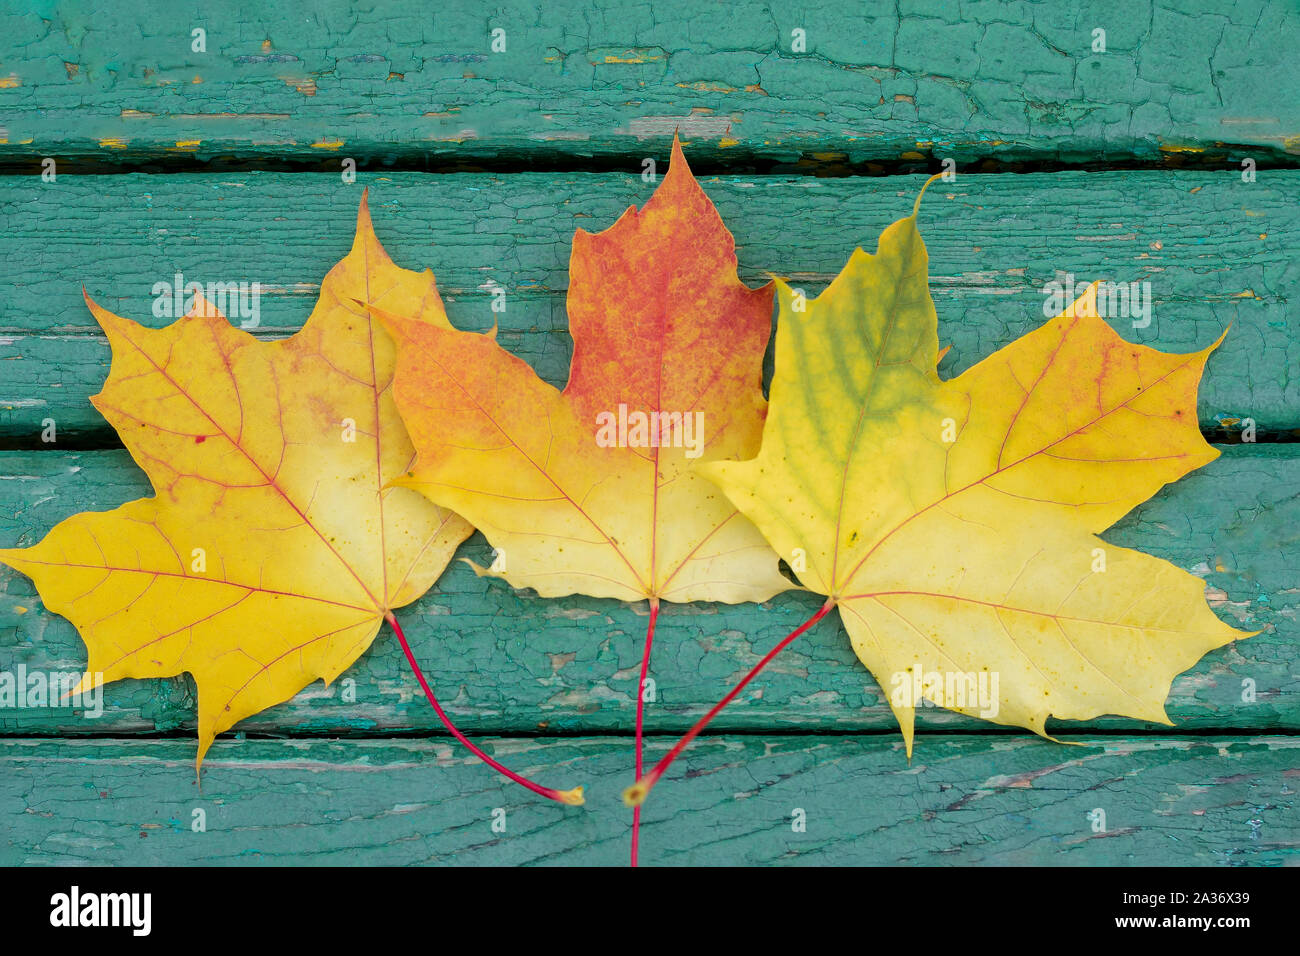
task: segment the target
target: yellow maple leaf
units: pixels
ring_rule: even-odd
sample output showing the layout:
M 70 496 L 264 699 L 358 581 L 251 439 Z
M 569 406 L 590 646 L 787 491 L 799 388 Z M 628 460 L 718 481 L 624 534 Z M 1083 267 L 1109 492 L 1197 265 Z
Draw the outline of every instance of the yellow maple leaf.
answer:
M 778 280 L 779 315 L 770 406 L 759 453 L 749 460 L 708 462 L 698 466 L 760 529 L 809 589 L 828 597 L 815 616 L 778 644 L 651 769 L 623 793 L 626 803 L 639 806 L 670 764 L 719 711 L 785 647 L 832 609 L 838 609 L 855 651 L 887 694 L 911 757 L 915 708 L 926 701 L 965 714 L 1044 733 L 1048 717 L 1081 720 L 1111 713 L 1170 724 L 1163 705 L 1174 677 L 1213 649 L 1247 636 L 1218 620 L 1204 601 L 1204 581 L 1158 558 L 1108 544 L 1097 535 L 1161 487 L 1218 456 L 1198 432 L 1195 391 L 1212 349 L 1178 355 L 1123 341 L 1097 314 L 1095 283 L 1061 314 L 953 379 L 940 381 L 936 311 L 928 291 L 928 257 L 913 214 L 887 227 L 873 256 L 858 249 L 824 294 L 806 304 Z
M 112 511 L 71 516 L 30 548 L 0 550 L 0 560 L 33 578 L 47 607 L 73 621 L 88 647 L 88 666 L 77 691 L 111 680 L 192 674 L 198 688 L 198 763 L 218 734 L 248 716 L 287 699 L 316 678 L 330 682 L 368 648 L 387 614 L 415 600 L 431 586 L 472 528 L 464 519 L 409 490 L 384 486 L 411 466 L 415 454 L 391 399 L 394 345 L 359 302 L 416 312 L 437 295 L 432 274 L 398 268 L 378 244 L 363 197 L 353 249 L 325 276 L 317 305 L 302 330 L 283 341 L 262 343 L 230 323 L 199 295 L 186 316 L 165 329 L 151 330 L 87 301 L 114 352 L 110 374 L 95 403 L 152 481 L 156 496 L 131 502 Z
M 937 316 L 928 291 L 927 256 L 914 213 L 884 230 L 875 256 L 857 249 L 831 287 L 796 313 L 791 288 L 778 282 L 780 310 L 770 411 L 760 452 L 752 460 L 701 465 L 786 559 L 799 550 L 799 580 L 838 608 L 856 652 L 885 690 L 911 753 L 915 707 L 924 699 L 953 710 L 1044 733 L 1047 717 L 1080 720 L 1111 713 L 1169 724 L 1163 705 L 1173 678 L 1210 650 L 1244 636 L 1219 620 L 1204 602 L 1204 581 L 1155 557 L 1109 544 L 1096 536 L 1165 484 L 1218 457 L 1197 429 L 1196 389 L 1212 347 L 1190 354 L 1170 354 L 1122 340 L 1097 314 L 1095 284 L 1061 314 L 948 382 L 938 378 Z

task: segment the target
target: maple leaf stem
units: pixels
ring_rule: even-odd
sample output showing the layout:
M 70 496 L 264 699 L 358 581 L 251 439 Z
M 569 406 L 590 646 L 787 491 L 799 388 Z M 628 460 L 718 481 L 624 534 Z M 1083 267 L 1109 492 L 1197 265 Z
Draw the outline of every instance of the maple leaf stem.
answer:
M 776 645 L 716 704 L 661 758 L 649 772 L 639 777 L 635 784 L 624 791 L 623 800 L 629 806 L 639 808 L 665 771 L 718 714 L 785 648 L 819 621 L 836 605 L 833 599 L 828 599 L 818 611 Z
M 651 597 L 649 603 L 649 617 L 638 686 L 636 711 L 635 748 L 636 775 L 639 781 L 643 772 L 643 755 L 642 751 L 645 689 L 656 624 L 659 612 L 659 603 L 657 598 Z M 630 865 L 634 867 L 638 865 L 638 851 L 641 808 L 639 804 L 634 807 L 631 843 Z
M 581 786 L 565 791 L 561 791 L 539 785 L 504 766 L 483 751 L 472 742 L 454 725 L 439 703 L 421 670 L 401 628 L 394 614 L 390 611 L 384 617 L 396 633 L 409 664 L 435 712 L 448 731 L 463 745 L 485 763 L 509 779 L 546 798 L 570 805 L 580 805 L 584 803 L 583 790 Z

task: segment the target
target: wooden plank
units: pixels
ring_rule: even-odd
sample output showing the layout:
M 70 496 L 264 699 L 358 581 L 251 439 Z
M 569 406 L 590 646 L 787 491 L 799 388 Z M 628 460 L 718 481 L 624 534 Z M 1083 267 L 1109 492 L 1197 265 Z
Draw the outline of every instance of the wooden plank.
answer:
M 317 0 L 309 16 L 244 0 L 213 10 L 198 0 L 178 0 L 164 17 L 141 15 L 140 5 L 35 0 L 0 13 L 0 107 L 5 129 L 0 156 L 21 160 L 50 155 L 106 163 L 165 157 L 326 162 L 352 157 L 381 163 L 545 160 L 649 156 L 678 127 L 704 157 L 833 169 L 873 161 L 936 157 L 1105 161 L 1212 156 L 1236 168 L 1242 151 L 1215 144 L 1241 144 L 1262 161 L 1300 153 L 1300 78 L 1292 68 L 1298 13 L 1288 0 L 1151 4 L 1086 12 L 1070 1 L 965 4 L 959 10 L 944 0 L 861 3 L 664 2 L 633 6 L 614 0 L 503 3 L 487 11 L 471 0 L 448 0 L 434 8 L 412 0 L 360 10 L 347 0 Z M 506 49 L 493 53 L 491 30 L 505 30 Z M 204 51 L 192 50 L 194 28 L 206 30 Z M 1105 29 L 1105 52 L 1094 52 L 1094 29 Z M 795 29 L 804 30 L 806 49 L 795 50 Z
M 455 323 L 479 330 L 500 319 L 503 341 L 554 383 L 565 381 L 570 348 L 564 305 L 570 244 L 575 227 L 602 229 L 654 188 L 636 176 L 577 174 L 363 176 L 355 187 L 326 174 L 241 173 L 226 175 L 61 177 L 52 185 L 27 177 L 0 177 L 0 437 L 32 444 L 51 417 L 63 436 L 109 443 L 107 428 L 87 400 L 103 383 L 109 353 L 82 300 L 82 286 L 109 308 L 157 326 L 170 320 L 152 316 L 154 286 L 181 273 L 187 282 L 261 281 L 260 333 L 287 335 L 309 315 L 322 276 L 348 249 L 361 183 L 370 183 L 377 230 L 397 261 L 412 268 L 433 267 Z M 1231 324 L 1232 332 L 1210 363 L 1201 392 L 1200 423 L 1222 439 L 1221 420 L 1252 418 L 1262 432 L 1300 430 L 1300 343 L 1287 303 L 1300 297 L 1299 172 L 1265 172 L 1250 185 L 1231 173 L 1147 172 L 966 176 L 929 193 L 922 214 L 943 341 L 954 346 L 941 367 L 946 375 L 959 371 L 1043 321 L 1044 285 L 1061 275 L 1149 282 L 1154 305 L 1148 328 L 1134 328 L 1132 319 L 1111 320 L 1131 340 L 1177 352 L 1202 348 Z M 755 285 L 770 271 L 784 273 L 811 295 L 821 290 L 859 243 L 872 249 L 883 226 L 908 212 L 922 177 L 843 178 L 707 177 L 705 186 L 738 238 L 741 275 Z M 490 312 L 490 283 L 507 291 L 506 313 Z
M 1225 447 L 1223 457 L 1160 493 L 1106 533 L 1108 541 L 1156 555 L 1206 578 L 1210 605 L 1232 625 L 1264 633 L 1213 652 L 1175 681 L 1167 709 L 1180 729 L 1300 728 L 1300 629 L 1300 445 Z M 476 576 L 462 562 L 454 562 L 433 591 L 400 615 L 414 649 L 453 717 L 468 729 L 494 733 L 627 731 L 634 725 L 634 687 L 646 621 L 644 605 L 580 598 L 546 600 Z M 667 605 L 661 615 L 652 672 L 659 700 L 648 709 L 648 726 L 659 732 L 682 732 L 772 646 L 814 612 L 819 601 L 803 593 L 756 605 Z M 882 693 L 854 655 L 840 625 L 822 624 L 786 651 L 719 719 L 719 729 L 882 730 L 896 727 Z M 33 543 L 60 519 L 79 510 L 101 510 L 148 493 L 148 484 L 124 452 L 22 453 L 0 453 L 0 545 Z M 436 729 L 439 725 L 410 674 L 396 640 L 385 630 L 370 651 L 344 675 L 351 684 L 309 687 L 294 700 L 239 724 L 243 731 L 350 734 Z M 0 709 L 0 735 L 193 732 L 194 692 L 188 677 L 169 680 L 118 682 L 105 689 L 102 715 L 89 721 L 72 708 Z M 0 567 L 0 672 L 81 672 L 85 650 L 70 622 L 44 611 L 28 579 Z M 991 729 L 990 725 L 933 708 L 917 715 L 922 728 Z M 1096 729 L 1161 728 L 1125 719 L 1053 724 L 1064 734 Z M 477 534 L 459 552 L 483 564 L 489 560 L 486 542 Z
M 644 807 L 641 862 L 664 865 L 1283 865 L 1300 863 L 1300 821 L 1295 797 L 1300 740 L 1287 737 L 1088 738 L 1073 747 L 1020 737 L 920 737 L 910 765 L 897 742 L 874 736 L 703 737 L 675 766 Z M 488 741 L 495 756 L 542 781 L 587 787 L 588 805 L 579 809 L 547 803 L 491 773 L 463 750 L 445 741 L 223 741 L 215 745 L 204 766 L 200 790 L 187 744 L 179 741 L 0 740 L 0 815 L 10 823 L 0 838 L 0 864 L 405 865 L 625 865 L 631 816 L 617 796 L 632 776 L 627 738 L 531 738 Z M 796 808 L 807 815 L 804 833 L 790 826 Z M 656 738 L 646 748 L 652 759 L 670 744 Z M 205 811 L 206 832 L 193 832 L 196 809 Z M 504 810 L 505 833 L 493 832 L 494 811 Z

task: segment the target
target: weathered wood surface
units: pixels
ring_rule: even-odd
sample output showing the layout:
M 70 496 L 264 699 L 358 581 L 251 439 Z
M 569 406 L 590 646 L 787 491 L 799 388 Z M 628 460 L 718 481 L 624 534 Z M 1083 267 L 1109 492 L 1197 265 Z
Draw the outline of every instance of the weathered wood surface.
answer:
M 1089 9 L 1071 1 L 952 4 L 947 0 L 799 3 L 669 2 L 631 5 L 615 0 L 516 1 L 485 8 L 471 0 L 388 3 L 365 9 L 345 0 L 316 0 L 308 9 L 243 1 L 214 7 L 196 0 L 168 3 L 165 13 L 135 4 L 22 0 L 0 11 L 5 41 L 0 66 L 0 157 L 20 160 L 50 155 L 124 164 L 157 157 L 321 160 L 436 161 L 461 165 L 495 159 L 646 155 L 646 145 L 679 127 L 703 158 L 734 162 L 755 159 L 817 169 L 872 161 L 935 157 L 1107 161 L 1210 154 L 1235 167 L 1246 153 L 1263 160 L 1300 154 L 1300 77 L 1293 68 L 1299 15 L 1291 0 L 1157 0 Z M 492 52 L 492 29 L 505 30 L 506 51 Z M 206 29 L 206 51 L 193 52 L 193 29 Z M 1095 28 L 1106 30 L 1106 52 L 1093 52 Z M 806 52 L 794 50 L 794 29 L 806 32 Z
M 1207 578 L 1210 605 L 1232 626 L 1264 633 L 1213 652 L 1175 681 L 1167 708 L 1179 729 L 1300 728 L 1300 444 L 1225 447 L 1223 456 L 1139 507 L 1104 536 L 1115 545 L 1140 549 Z M 628 731 L 633 726 L 637 672 L 646 621 L 645 605 L 581 598 L 548 601 L 476 575 L 461 562 L 454 562 L 430 594 L 400 614 L 413 647 L 453 717 L 467 729 L 494 733 Z M 658 700 L 648 711 L 648 727 L 664 732 L 685 730 L 768 649 L 816 610 L 817 598 L 799 593 L 761 605 L 668 605 L 660 619 L 653 668 Z M 719 729 L 890 730 L 895 726 L 882 692 L 854 655 L 840 625 L 823 624 L 794 645 L 719 718 Z M 125 452 L 0 452 L 0 546 L 35 543 L 60 519 L 81 510 L 105 510 L 149 492 L 147 481 Z M 313 685 L 293 700 L 242 722 L 241 731 L 366 734 L 439 728 L 388 630 L 345 676 L 354 685 Z M 149 733 L 193 728 L 194 690 L 189 678 L 120 682 L 105 688 L 103 715 L 90 721 L 71 708 L 0 710 L 0 733 Z M 0 670 L 81 672 L 85 649 L 69 621 L 44 612 L 28 578 L 0 567 Z M 992 730 L 987 724 L 934 708 L 919 714 L 920 727 Z M 1162 728 L 1126 719 L 1054 724 L 1064 734 L 1095 728 Z M 459 552 L 486 564 L 489 547 L 477 534 Z M 1254 701 L 1242 699 L 1246 680 L 1253 681 Z
M 664 162 L 676 128 L 705 184 L 736 236 L 742 276 L 753 285 L 778 270 L 814 294 L 889 222 L 909 212 L 920 176 L 814 178 L 929 169 L 951 156 L 964 175 L 931 191 L 921 217 L 951 375 L 1041 322 L 1042 285 L 1060 274 L 1152 283 L 1151 326 L 1112 321 L 1127 339 L 1177 352 L 1203 347 L 1232 325 L 1202 384 L 1199 417 L 1206 434 L 1227 440 L 1248 416 L 1266 439 L 1300 435 L 1300 339 L 1288 309 L 1300 292 L 1300 74 L 1293 68 L 1300 15 L 1293 0 L 1157 0 L 1085 10 L 1070 0 L 951 4 L 944 0 L 623 4 L 620 0 L 394 3 L 370 9 L 338 0 L 297 8 L 181 0 L 161 12 L 80 0 L 0 0 L 0 173 L 0 202 L 0 449 L 0 482 L 0 545 L 34 542 L 62 517 L 147 494 L 143 474 L 115 447 L 116 439 L 87 402 L 107 374 L 109 351 L 80 299 L 83 285 L 108 307 L 149 323 L 156 281 L 262 281 L 261 337 L 289 335 L 308 316 L 324 272 L 348 249 L 359 190 L 369 184 L 378 232 L 400 264 L 435 271 L 455 323 L 479 330 L 500 319 L 502 342 L 557 385 L 568 376 L 567 263 L 573 228 L 601 229 L 650 195 L 641 160 Z M 1169 728 L 1113 718 L 1051 727 L 1080 746 L 1055 744 L 934 709 L 920 713 L 916 757 L 909 765 L 882 694 L 835 625 L 823 624 L 785 653 L 674 767 L 645 810 L 644 863 L 1300 865 L 1300 736 L 1300 444 L 1225 447 L 1223 457 L 1144 504 L 1104 536 L 1204 576 L 1211 605 L 1228 623 L 1263 633 L 1212 653 L 1172 684 Z M 589 786 L 587 809 L 554 807 L 501 780 L 443 735 L 388 631 L 333 689 L 317 685 L 238 728 L 269 739 L 221 739 L 194 781 L 193 684 L 186 678 L 110 685 L 99 719 L 65 708 L 0 709 L 0 863 L 620 864 L 627 860 L 630 814 L 617 800 L 632 775 L 633 692 L 646 620 L 644 607 L 578 598 L 547 602 L 453 565 L 433 592 L 401 614 L 413 645 L 452 715 L 513 767 L 551 784 Z M 818 603 L 798 593 L 755 606 L 669 606 L 659 621 L 650 759 Z M 86 652 L 70 623 L 44 611 L 27 578 L 0 568 L 0 671 L 79 672 Z M 1059 163 L 1164 169 L 974 176 Z M 507 290 L 507 313 L 489 312 L 491 285 Z M 363 165 L 355 185 L 337 175 L 346 157 Z M 56 182 L 35 176 L 45 156 L 58 159 Z M 482 561 L 488 546 L 476 535 L 460 552 Z M 194 168 L 211 171 L 151 177 L 128 171 Z M 191 832 L 192 810 L 207 811 L 207 833 Z M 507 51 L 491 52 L 491 29 L 506 30 Z M 1260 164 L 1256 183 L 1239 176 L 1245 157 Z M 506 808 L 506 833 L 491 830 L 493 809 Z M 807 812 L 807 832 L 790 830 L 795 807 Z M 193 28 L 206 29 L 206 52 L 191 50 Z M 1093 29 L 1106 30 L 1107 52 L 1093 53 Z M 807 52 L 792 50 L 793 29 L 806 30 Z M 49 417 L 63 443 L 39 441 Z
M 910 765 L 899 742 L 884 737 L 763 736 L 702 738 L 676 765 L 644 807 L 642 863 L 698 865 L 1294 865 L 1300 862 L 1300 817 L 1296 804 L 1300 743 L 1295 737 L 1089 738 L 1072 747 L 1021 737 L 920 736 Z M 632 775 L 627 739 L 581 738 L 492 739 L 494 755 L 540 780 L 587 786 L 588 805 L 559 807 L 508 784 L 446 741 L 223 741 L 214 746 L 197 785 L 189 744 L 178 741 L 0 740 L 0 818 L 11 823 L 0 834 L 0 864 L 400 865 L 625 864 L 631 816 L 617 797 Z M 505 833 L 493 832 L 493 810 L 504 809 Z M 806 832 L 791 828 L 796 808 L 806 812 Z M 192 831 L 197 808 L 206 812 L 206 832 Z M 655 738 L 646 745 L 652 759 L 670 744 Z
M 111 432 L 88 402 L 107 374 L 109 351 L 82 300 L 82 288 L 119 313 L 157 326 L 171 320 L 152 316 L 154 285 L 182 273 L 187 282 L 261 282 L 260 335 L 284 335 L 302 324 L 314 303 L 321 277 L 349 248 L 361 185 L 369 183 L 377 231 L 397 261 L 411 268 L 433 268 L 455 323 L 480 330 L 500 319 L 503 342 L 555 384 L 565 381 L 571 348 L 563 299 L 573 230 L 606 228 L 630 205 L 645 202 L 653 187 L 634 174 L 363 175 L 355 186 L 323 174 L 242 173 L 214 175 L 60 177 L 50 185 L 35 177 L 0 177 L 0 438 L 32 445 L 50 417 L 64 436 L 113 443 Z M 1300 171 L 1265 171 L 1251 184 L 1233 172 L 1129 172 L 967 176 L 932 189 L 921 212 L 943 342 L 953 345 L 940 370 L 958 372 L 1043 321 L 1044 284 L 1067 272 L 1076 280 L 1149 281 L 1154 304 L 1149 327 L 1136 329 L 1129 317 L 1110 320 L 1127 339 L 1173 351 L 1201 349 L 1232 325 L 1202 384 L 1199 414 L 1203 428 L 1225 438 L 1219 421 L 1250 418 L 1264 431 L 1300 431 L 1300 339 L 1287 305 L 1300 297 Z M 754 285 L 778 269 L 812 294 L 824 287 L 858 244 L 871 249 L 885 225 L 907 213 L 923 179 L 918 177 L 828 179 L 764 177 L 707 177 L 704 184 L 736 236 L 742 277 Z M 506 313 L 490 312 L 492 283 L 507 290 Z

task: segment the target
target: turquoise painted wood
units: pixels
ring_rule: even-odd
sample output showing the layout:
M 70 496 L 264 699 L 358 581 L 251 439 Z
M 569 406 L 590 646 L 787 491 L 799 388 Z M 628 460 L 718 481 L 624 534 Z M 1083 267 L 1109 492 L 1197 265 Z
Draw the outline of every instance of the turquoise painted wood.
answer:
M 952 4 L 945 0 L 797 2 L 674 0 L 636 5 L 610 0 L 513 1 L 485 7 L 470 0 L 430 4 L 409 0 L 360 9 L 348 0 L 317 0 L 309 13 L 245 0 L 215 7 L 197 0 L 168 3 L 165 15 L 130 4 L 24 0 L 6 4 L 0 22 L 0 110 L 6 130 L 0 156 L 21 161 L 48 154 L 99 162 L 131 162 L 163 156 L 317 161 L 335 166 L 342 157 L 408 162 L 543 161 L 572 156 L 609 156 L 638 170 L 647 150 L 676 128 L 711 162 L 762 160 L 825 171 L 873 161 L 950 156 L 961 162 L 1034 159 L 1097 161 L 1199 157 L 1237 167 L 1241 156 L 1291 160 L 1300 150 L 1300 79 L 1293 68 L 1298 11 L 1289 0 L 1110 3 L 1083 7 L 1069 0 Z M 205 29 L 203 52 L 194 51 L 193 29 Z M 1094 51 L 1096 29 L 1105 30 L 1105 52 Z M 504 51 L 491 49 L 495 29 L 503 30 Z
M 1127 865 L 1284 866 L 1300 862 L 1296 785 L 1300 743 L 1292 736 L 1085 738 L 1071 747 L 1025 737 L 919 735 L 911 764 L 892 736 L 758 736 L 701 738 L 655 790 L 643 811 L 642 860 L 646 865 Z M 442 741 L 220 741 L 214 747 L 197 784 L 189 745 L 182 741 L 0 740 L 0 818 L 18 823 L 0 831 L 0 864 L 200 863 L 206 865 L 625 865 L 631 816 L 617 798 L 631 778 L 626 740 L 579 737 L 487 740 L 495 756 L 547 782 L 588 787 L 589 806 L 574 809 L 539 800 L 487 772 L 462 750 Z M 670 745 L 657 737 L 646 744 L 652 759 Z M 791 829 L 796 809 L 805 813 L 806 831 Z M 206 832 L 194 832 L 195 810 L 204 810 Z M 496 810 L 504 810 L 505 833 L 492 830 Z
M 1207 579 L 1210 604 L 1228 624 L 1264 633 L 1212 653 L 1175 682 L 1167 708 L 1180 729 L 1300 729 L 1300 589 L 1300 444 L 1225 446 L 1222 457 L 1135 510 L 1104 536 L 1113 544 L 1152 553 Z M 636 679 L 646 621 L 646 605 L 580 598 L 548 600 L 475 575 L 462 562 L 453 562 L 433 591 L 399 616 L 435 688 L 463 727 L 487 733 L 629 731 L 634 725 Z M 648 708 L 648 726 L 659 732 L 683 732 L 767 650 L 815 611 L 819 601 L 811 595 L 787 595 L 763 605 L 666 605 L 660 619 L 653 668 L 658 700 Z M 842 627 L 827 622 L 793 646 L 720 718 L 719 729 L 892 730 L 896 726 L 880 688 L 854 656 Z M 239 726 L 249 732 L 365 733 L 440 730 L 388 629 L 346 676 L 353 684 L 326 689 L 320 684 Z M 19 490 L 0 519 L 0 544 L 33 543 L 61 518 L 81 510 L 104 510 L 149 492 L 148 482 L 123 451 L 62 454 L 57 452 L 0 453 L 0 470 Z M 0 731 L 21 734 L 192 731 L 195 706 L 192 682 L 181 679 L 121 682 L 106 688 L 102 715 L 90 721 L 73 709 L 0 710 Z M 0 668 L 79 672 L 85 665 L 85 650 L 70 623 L 43 611 L 27 578 L 0 567 Z M 921 715 L 921 726 L 972 731 L 989 725 L 934 708 Z M 1116 718 L 1084 723 L 1053 723 L 1062 734 L 1097 728 L 1160 730 L 1160 726 Z M 491 551 L 477 534 L 459 552 L 483 564 Z M 1247 679 L 1255 699 L 1242 699 Z
M 482 330 L 499 318 L 502 342 L 555 384 L 565 381 L 571 348 L 564 303 L 573 229 L 599 230 L 650 195 L 642 160 L 664 164 L 674 129 L 737 240 L 741 277 L 755 285 L 775 271 L 814 294 L 889 222 L 909 212 L 923 172 L 952 157 L 960 176 L 928 193 L 921 215 L 948 376 L 959 372 L 1042 321 L 1043 284 L 1062 275 L 1151 283 L 1151 324 L 1112 320 L 1125 338 L 1175 352 L 1202 348 L 1231 326 L 1202 383 L 1198 419 L 1210 440 L 1237 442 L 1244 417 L 1254 420 L 1261 443 L 1224 445 L 1218 461 L 1162 491 L 1104 534 L 1112 546 L 1141 548 L 1206 579 L 1208 602 L 1225 621 L 1261 634 L 1212 653 L 1173 682 L 1167 705 L 1174 728 L 1113 718 L 1048 726 L 1070 746 L 932 709 L 919 713 L 916 755 L 909 764 L 881 692 L 831 623 L 804 635 L 676 764 L 646 807 L 641 859 L 651 864 L 1300 865 L 1300 641 L 1300 343 L 1290 305 L 1300 297 L 1300 75 L 1293 69 L 1300 14 L 1292 0 L 1077 5 L 1069 0 L 759 3 L 590 0 L 357 4 L 318 0 L 307 15 L 249 1 L 168 3 L 165 16 L 133 4 L 0 0 L 0 546 L 33 542 L 64 516 L 148 494 L 148 484 L 88 402 L 108 371 L 108 349 L 80 298 L 83 286 L 109 308 L 152 324 L 153 285 L 171 279 L 262 282 L 257 336 L 291 335 L 311 310 L 324 272 L 348 249 L 360 190 L 368 185 L 378 233 L 401 265 L 433 269 L 456 324 Z M 504 762 L 549 784 L 588 786 L 586 809 L 556 807 L 503 782 L 449 740 L 427 706 L 387 630 L 344 678 L 249 719 L 213 747 L 198 787 L 193 768 L 194 685 L 186 678 L 110 685 L 97 715 L 70 708 L 0 706 L 0 864 L 624 864 L 631 818 L 617 796 L 631 780 L 635 686 L 646 608 L 579 598 L 545 601 L 453 565 L 431 593 L 400 613 L 412 644 L 453 717 Z M 655 756 L 819 602 L 799 593 L 751 606 L 667 606 L 659 622 L 647 755 Z M 80 671 L 86 652 L 70 623 L 45 611 L 26 578 L 0 568 L 0 674 Z M 507 289 L 507 313 L 489 312 L 491 286 Z M 459 553 L 482 561 L 488 545 L 476 534 Z M 352 184 L 338 174 L 349 157 L 363 167 Z M 53 183 L 38 176 L 44 156 L 57 160 Z
M 453 322 L 481 330 L 500 319 L 503 342 L 553 383 L 564 383 L 571 348 L 563 300 L 573 230 L 606 228 L 630 205 L 646 201 L 653 187 L 638 176 L 605 174 L 423 175 L 363 176 L 351 186 L 331 174 L 244 173 L 166 176 L 0 177 L 0 436 L 33 443 L 51 417 L 64 435 L 112 437 L 88 401 L 107 373 L 109 351 L 83 302 L 82 286 L 107 307 L 153 325 L 154 286 L 182 274 L 186 282 L 261 281 L 260 334 L 285 334 L 300 326 L 315 303 L 321 278 L 349 247 L 362 185 L 370 186 L 377 231 L 398 263 L 435 272 Z M 952 349 L 940 368 L 946 375 L 960 371 L 1043 321 L 1044 285 L 1062 275 L 1148 283 L 1152 308 L 1146 328 L 1118 316 L 1112 323 L 1130 340 L 1172 351 L 1198 350 L 1233 329 L 1208 367 L 1198 411 L 1203 428 L 1223 439 L 1236 432 L 1220 421 L 1251 418 L 1259 430 L 1300 434 L 1300 341 L 1288 303 L 1300 300 L 1300 171 L 1265 171 L 1251 184 L 1233 172 L 1129 172 L 967 176 L 928 194 L 921 214 L 942 338 Z M 746 176 L 705 179 L 705 186 L 736 236 L 742 278 L 755 285 L 777 270 L 812 294 L 821 291 L 859 244 L 872 250 L 883 227 L 908 213 L 924 177 L 826 179 Z M 507 290 L 506 313 L 490 312 L 491 284 Z

